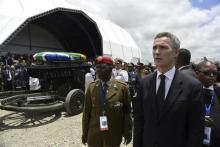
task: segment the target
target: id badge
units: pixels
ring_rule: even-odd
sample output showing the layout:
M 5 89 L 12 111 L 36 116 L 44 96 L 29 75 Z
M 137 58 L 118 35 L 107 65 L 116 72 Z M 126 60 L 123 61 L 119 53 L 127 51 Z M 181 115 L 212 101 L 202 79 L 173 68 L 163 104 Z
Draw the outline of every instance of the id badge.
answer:
M 100 116 L 100 130 L 103 131 L 107 131 L 108 129 L 108 127 L 107 116 Z
M 211 137 L 211 127 L 205 127 L 204 130 L 204 135 L 203 144 L 206 145 L 210 145 Z

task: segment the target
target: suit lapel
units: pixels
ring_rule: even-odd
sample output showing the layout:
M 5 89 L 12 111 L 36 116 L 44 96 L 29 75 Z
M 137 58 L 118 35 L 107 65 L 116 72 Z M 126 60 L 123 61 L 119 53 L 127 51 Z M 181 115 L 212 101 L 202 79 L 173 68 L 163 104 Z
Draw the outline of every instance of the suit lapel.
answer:
M 156 100 L 156 81 L 157 73 L 155 72 L 152 77 L 150 81 L 148 87 L 147 85 L 147 89 L 149 89 L 149 91 L 147 97 L 148 97 L 152 100 L 150 101 L 153 105 L 153 111 L 155 115 L 153 116 L 156 116 L 157 119 L 158 117 L 157 105 Z
M 107 95 L 106 96 L 106 100 L 110 99 L 115 95 L 117 94 L 118 87 L 115 80 L 113 80 L 111 85 L 112 86 L 108 87 Z M 101 87 L 100 83 L 101 84 L 100 80 L 97 80 L 93 89 L 92 90 L 92 98 L 97 99 L 95 100 L 98 104 L 99 103 L 100 93 L 100 85 Z
M 95 105 L 99 105 L 100 90 L 100 80 L 96 80 L 98 81 L 95 81 L 95 85 L 93 89 L 92 90 L 91 94 L 93 103 Z
M 108 89 L 106 99 L 107 100 L 111 99 L 113 96 L 117 94 L 118 87 L 115 80 L 113 80 L 111 85 Z
M 176 70 L 174 77 L 169 90 L 165 101 L 164 100 L 164 104 L 160 114 L 162 115 L 159 116 L 159 120 L 160 119 L 164 116 L 175 101 L 178 97 L 178 96 L 182 91 L 182 85 L 183 81 L 182 81 L 178 70 Z

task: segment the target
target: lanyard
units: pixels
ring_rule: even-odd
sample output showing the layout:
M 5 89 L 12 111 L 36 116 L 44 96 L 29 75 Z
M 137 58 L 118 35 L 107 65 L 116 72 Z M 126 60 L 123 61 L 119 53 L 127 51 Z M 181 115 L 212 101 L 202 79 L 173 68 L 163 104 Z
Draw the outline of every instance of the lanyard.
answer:
M 209 116 L 211 112 L 211 108 L 213 101 L 216 96 L 214 91 L 213 89 L 212 94 L 211 103 L 208 105 L 205 104 L 205 115 L 208 116 Z

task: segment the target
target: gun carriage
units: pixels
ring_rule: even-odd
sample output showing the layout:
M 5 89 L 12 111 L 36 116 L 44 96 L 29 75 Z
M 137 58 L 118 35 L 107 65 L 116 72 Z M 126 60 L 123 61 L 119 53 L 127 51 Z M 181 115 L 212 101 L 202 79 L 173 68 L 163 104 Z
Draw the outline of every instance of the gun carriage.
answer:
M 41 53 L 34 54 L 35 61 L 42 63 L 27 68 L 28 73 L 30 77 L 38 78 L 41 86 L 40 90 L 30 90 L 8 91 L 0 92 L 0 109 L 12 111 L 27 112 L 41 112 L 52 111 L 64 108 L 70 116 L 81 112 L 83 108 L 84 99 L 85 79 L 85 73 L 89 71 L 90 66 L 87 64 L 85 56 L 81 54 L 75 53 L 70 53 L 48 52 Z

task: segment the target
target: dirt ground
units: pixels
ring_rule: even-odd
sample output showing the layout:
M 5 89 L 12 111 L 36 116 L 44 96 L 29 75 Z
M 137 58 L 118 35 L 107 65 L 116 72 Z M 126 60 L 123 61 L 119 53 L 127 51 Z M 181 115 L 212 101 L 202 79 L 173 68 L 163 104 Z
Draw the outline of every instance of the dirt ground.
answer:
M 0 147 L 86 147 L 81 143 L 81 139 L 82 129 L 81 124 L 82 114 L 74 116 L 67 116 L 65 112 L 58 112 L 39 114 L 30 114 L 20 113 L 8 111 L 0 110 Z M 130 144 L 126 147 L 132 147 L 132 144 Z M 123 147 L 126 145 L 121 145 Z

